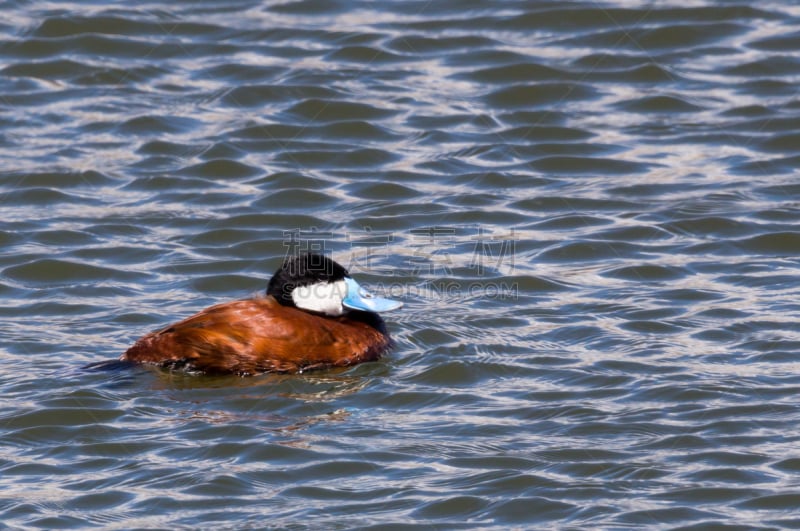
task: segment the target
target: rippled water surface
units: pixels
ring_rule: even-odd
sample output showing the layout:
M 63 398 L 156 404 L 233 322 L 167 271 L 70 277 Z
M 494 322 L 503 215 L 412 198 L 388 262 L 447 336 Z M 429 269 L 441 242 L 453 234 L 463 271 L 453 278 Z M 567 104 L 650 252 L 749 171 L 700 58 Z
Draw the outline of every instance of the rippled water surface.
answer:
M 800 9 L 795 2 L 693 1 L 689 2 L 355 1 L 186 1 L 172 2 L 0 2 L 0 499 L 0 528 L 142 528 L 441 529 L 800 528 Z M 84 365 L 115 358 L 140 335 L 215 303 L 249 296 L 262 288 L 284 255 L 296 246 L 327 250 L 365 284 L 404 301 L 404 309 L 385 316 L 398 346 L 383 360 L 343 370 L 289 376 L 207 377 L 147 369 L 89 371 Z

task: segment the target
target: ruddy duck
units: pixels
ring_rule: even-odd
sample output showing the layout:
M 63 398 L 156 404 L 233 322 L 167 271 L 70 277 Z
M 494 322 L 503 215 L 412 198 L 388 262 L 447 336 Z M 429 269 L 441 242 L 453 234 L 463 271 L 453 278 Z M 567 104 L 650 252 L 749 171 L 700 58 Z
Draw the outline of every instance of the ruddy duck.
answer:
M 121 361 L 184 369 L 210 374 L 227 374 L 250 375 L 265 372 L 289 373 L 321 368 L 347 366 L 378 359 L 392 344 L 383 321 L 377 312 L 398 309 L 403 303 L 374 296 L 361 288 L 344 267 L 319 253 L 288 257 L 269 282 L 265 296 L 215 305 L 179 322 L 143 336 L 120 357 Z

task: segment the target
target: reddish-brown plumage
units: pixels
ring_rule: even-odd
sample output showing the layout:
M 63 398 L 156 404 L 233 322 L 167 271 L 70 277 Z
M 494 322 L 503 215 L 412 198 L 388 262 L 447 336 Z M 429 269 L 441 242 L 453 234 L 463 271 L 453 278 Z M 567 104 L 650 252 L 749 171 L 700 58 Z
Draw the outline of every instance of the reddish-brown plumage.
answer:
M 271 295 L 266 297 L 225 303 L 210 307 L 184 320 L 142 337 L 121 356 L 121 360 L 139 363 L 184 367 L 210 374 L 230 373 L 244 375 L 266 372 L 293 372 L 328 367 L 346 366 L 377 359 L 391 344 L 380 317 L 370 312 L 353 312 L 337 317 L 326 316 L 279 304 Z

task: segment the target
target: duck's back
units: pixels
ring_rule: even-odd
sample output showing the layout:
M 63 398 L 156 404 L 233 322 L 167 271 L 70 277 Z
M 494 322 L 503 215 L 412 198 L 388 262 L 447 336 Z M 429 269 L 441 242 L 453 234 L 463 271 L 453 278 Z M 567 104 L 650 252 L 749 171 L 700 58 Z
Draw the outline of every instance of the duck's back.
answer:
M 219 304 L 177 323 L 142 337 L 122 355 L 121 359 L 132 362 L 184 367 L 211 374 L 233 373 L 238 374 L 253 374 L 263 372 L 293 372 L 324 367 L 345 366 L 376 359 L 389 347 L 390 339 L 378 322 L 369 324 L 361 320 L 348 317 L 326 317 L 281 305 L 272 296 Z

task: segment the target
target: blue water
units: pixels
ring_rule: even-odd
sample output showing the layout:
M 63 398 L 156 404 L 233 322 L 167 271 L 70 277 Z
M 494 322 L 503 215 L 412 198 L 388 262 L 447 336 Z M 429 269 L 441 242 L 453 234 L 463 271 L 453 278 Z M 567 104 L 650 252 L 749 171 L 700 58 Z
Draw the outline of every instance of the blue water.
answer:
M 0 504 L 0 529 L 197 529 L 800 529 L 800 10 L 792 2 L 546 2 L 186 1 L 175 3 L 0 2 Z M 383 360 L 343 370 L 250 377 L 207 377 L 147 368 L 93 371 L 84 366 L 118 357 L 138 337 L 210 305 L 259 293 L 288 251 L 318 249 L 346 265 L 361 283 L 406 304 L 385 318 L 397 345 Z

